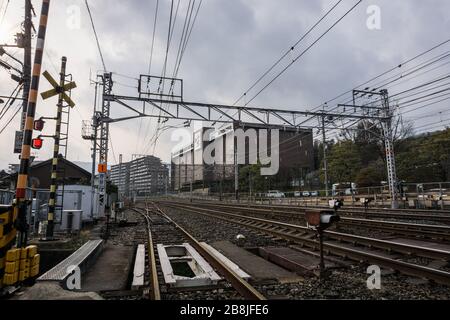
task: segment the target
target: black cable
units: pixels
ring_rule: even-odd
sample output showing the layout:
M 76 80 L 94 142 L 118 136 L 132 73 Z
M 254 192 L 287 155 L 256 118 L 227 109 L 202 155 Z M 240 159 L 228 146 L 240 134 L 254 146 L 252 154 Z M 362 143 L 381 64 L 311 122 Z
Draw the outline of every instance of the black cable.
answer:
M 107 70 L 101 48 L 98 36 L 93 19 L 90 8 L 88 2 L 88 0 L 85 0 L 86 7 L 89 14 L 90 19 L 93 30 L 95 37 L 97 45 L 97 46 L 100 56 L 104 71 L 106 71 Z
M 22 108 L 20 105 L 18 109 L 16 112 L 13 116 L 7 123 L 0 132 L 0 136 L 2 134 L 14 119 L 19 113 L 22 109 Z
M 330 9 L 326 12 L 326 14 L 319 19 L 297 42 L 272 65 L 266 72 L 262 74 L 254 84 L 248 89 L 245 92 L 241 97 L 237 99 L 233 105 L 234 106 L 240 102 L 244 97 L 264 79 L 279 63 L 293 51 L 296 49 L 297 45 L 305 39 L 323 20 L 344 0 L 340 0 Z
M 175 78 L 177 67 L 179 63 L 178 63 L 185 37 L 187 36 L 187 28 L 188 18 L 190 19 L 191 14 L 192 16 L 193 6 L 191 8 L 192 2 L 192 0 L 189 0 L 188 8 L 187 8 L 185 17 L 181 36 L 180 43 L 178 47 L 177 54 L 175 62 L 175 66 L 172 74 L 172 78 Z M 195 0 L 194 0 L 194 4 L 195 4 Z
M 7 113 L 14 102 L 15 102 L 23 87 L 23 85 L 22 84 L 18 84 L 7 101 L 4 105 L 0 113 L 0 120 L 4 119 L 3 118 Z
M 154 43 L 157 25 L 157 20 L 159 8 L 159 0 L 157 0 L 156 5 L 154 20 L 153 29 L 152 41 L 151 46 L 151 50 L 149 64 L 148 71 L 148 75 L 151 75 L 151 70 L 153 57 L 154 47 Z
M 7 2 L 4 10 L 3 15 L 1 19 L 0 26 L 2 26 L 4 22 L 5 18 L 8 8 L 10 1 L 11 0 L 7 0 Z M 2 4 L 3 6 L 3 3 Z
M 352 93 L 354 89 L 360 88 L 367 85 L 371 82 L 380 78 L 387 74 L 388 74 L 395 70 L 400 69 L 405 65 L 417 59 L 438 48 L 450 42 L 450 39 L 448 39 L 431 48 L 419 54 L 414 57 L 409 59 L 390 69 L 376 76 L 365 82 L 358 85 L 352 89 L 345 92 L 339 95 L 334 98 L 327 101 L 326 104 L 328 104 L 338 99 L 347 94 Z M 323 105 L 320 105 L 313 109 L 314 110 L 320 109 L 319 108 Z
M 271 85 L 283 74 L 296 62 L 305 54 L 327 34 L 340 22 L 358 6 L 363 0 L 360 0 L 352 7 L 340 18 L 320 36 L 309 46 L 299 55 L 291 62 L 279 73 L 265 86 L 255 95 L 244 105 L 247 106 L 253 101 L 263 92 Z
M 200 2 L 197 8 L 196 13 L 194 17 L 194 19 L 191 25 L 189 33 L 186 39 L 185 38 L 185 43 L 184 43 L 180 58 L 180 61 L 177 69 L 176 76 L 178 75 L 179 69 L 181 64 L 181 60 L 183 59 L 188 43 L 191 37 L 191 35 L 199 13 L 203 0 L 200 0 Z

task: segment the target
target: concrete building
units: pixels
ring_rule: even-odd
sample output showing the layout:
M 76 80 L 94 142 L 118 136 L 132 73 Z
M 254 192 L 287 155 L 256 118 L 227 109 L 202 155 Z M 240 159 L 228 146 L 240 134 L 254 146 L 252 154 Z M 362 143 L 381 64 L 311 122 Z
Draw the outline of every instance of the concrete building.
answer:
M 169 169 L 168 165 L 162 163 L 160 158 L 152 156 L 146 156 L 127 163 L 122 163 L 111 167 L 111 171 L 110 175 L 112 183 L 118 187 L 119 191 L 119 196 L 121 199 L 126 198 L 130 198 L 134 196 L 149 196 L 165 194 L 169 187 Z
M 272 126 L 268 129 L 266 125 L 245 124 L 229 124 L 218 129 L 204 128 L 193 133 L 193 143 L 171 155 L 171 182 L 172 190 L 176 191 L 189 189 L 192 181 L 195 189 L 206 188 L 217 189 L 217 183 L 223 181 L 235 181 L 235 163 L 238 163 L 239 167 L 254 163 L 256 158 L 265 153 L 269 156 L 272 145 L 271 136 L 274 129 L 279 130 L 279 138 L 278 155 L 270 155 L 279 159 L 279 170 L 273 179 L 278 179 L 283 187 L 287 188 L 297 185 L 308 174 L 314 170 L 313 131 L 308 129 L 302 129 L 286 126 Z M 205 162 L 203 157 L 211 151 L 210 145 L 219 140 L 223 143 L 211 153 L 217 161 L 215 165 Z M 238 129 L 242 129 L 244 133 L 249 135 L 245 137 L 245 152 L 242 151 L 242 137 L 239 142 L 241 148 L 238 147 L 238 138 L 236 133 Z M 266 132 L 267 140 L 263 140 L 264 132 Z M 254 135 L 248 134 L 252 128 Z

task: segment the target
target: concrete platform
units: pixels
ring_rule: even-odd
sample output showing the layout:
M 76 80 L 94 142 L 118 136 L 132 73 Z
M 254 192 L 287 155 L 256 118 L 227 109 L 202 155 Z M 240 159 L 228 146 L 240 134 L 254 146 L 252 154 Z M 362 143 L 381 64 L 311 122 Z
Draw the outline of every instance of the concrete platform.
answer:
M 298 282 L 302 280 L 303 278 L 292 272 L 286 270 L 258 256 L 227 241 L 223 241 L 210 244 L 228 258 L 235 263 L 243 270 L 253 277 L 250 282 L 255 283 L 262 283 L 279 282 L 283 283 Z
M 108 244 L 104 248 L 94 265 L 83 275 L 81 282 L 81 287 L 83 292 L 93 292 L 110 291 L 125 290 L 132 265 L 133 251 L 133 247 L 129 246 L 115 246 Z

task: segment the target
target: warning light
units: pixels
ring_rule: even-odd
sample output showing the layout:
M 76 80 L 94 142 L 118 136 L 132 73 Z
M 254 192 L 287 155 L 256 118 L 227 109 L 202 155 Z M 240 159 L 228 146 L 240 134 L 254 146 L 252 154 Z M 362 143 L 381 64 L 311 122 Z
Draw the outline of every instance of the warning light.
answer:
M 107 164 L 102 163 L 98 165 L 98 172 L 102 174 L 103 173 L 107 173 Z
M 38 150 L 42 148 L 43 144 L 43 140 L 41 138 L 37 138 L 32 140 L 32 147 L 33 149 L 37 149 Z
M 41 119 L 34 121 L 34 130 L 38 131 L 42 131 L 44 129 L 45 121 Z

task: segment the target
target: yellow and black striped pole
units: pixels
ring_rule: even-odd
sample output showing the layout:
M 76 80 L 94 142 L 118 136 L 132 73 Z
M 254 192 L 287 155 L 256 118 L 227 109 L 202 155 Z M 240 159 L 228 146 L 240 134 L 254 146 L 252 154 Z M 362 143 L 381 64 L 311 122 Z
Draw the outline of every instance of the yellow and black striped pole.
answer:
M 57 172 L 59 156 L 60 144 L 61 127 L 63 107 L 64 97 L 64 90 L 66 74 L 67 57 L 62 57 L 61 69 L 60 74 L 59 95 L 57 107 L 56 128 L 54 139 L 55 140 L 54 147 L 51 176 L 50 196 L 49 200 L 48 213 L 48 221 L 46 233 L 46 240 L 53 240 L 54 224 L 54 219 L 56 211 L 57 180 Z
M 23 141 L 20 166 L 17 184 L 15 210 L 18 210 L 18 218 L 17 228 L 21 233 L 19 240 L 19 246 L 26 246 L 26 232 L 27 228 L 26 217 L 27 210 L 26 195 L 27 182 L 30 164 L 30 157 L 35 115 L 43 56 L 49 9 L 50 4 L 50 0 L 43 0 L 42 5 L 39 28 L 34 60 L 34 64 L 32 74 L 32 80 L 28 102 L 27 113 L 23 137 Z

